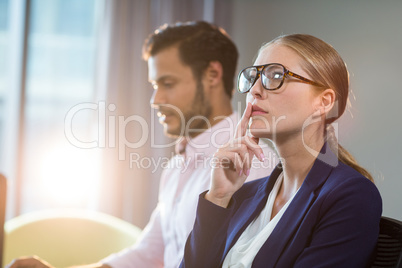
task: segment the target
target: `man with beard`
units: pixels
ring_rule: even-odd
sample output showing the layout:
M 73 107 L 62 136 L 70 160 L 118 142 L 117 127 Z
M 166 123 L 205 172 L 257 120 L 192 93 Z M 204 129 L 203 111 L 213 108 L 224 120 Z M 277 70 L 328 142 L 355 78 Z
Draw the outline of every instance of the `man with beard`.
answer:
M 85 267 L 151 267 L 178 267 L 182 258 L 187 237 L 193 227 L 198 199 L 198 195 L 209 188 L 214 152 L 222 145 L 228 142 L 233 135 L 239 116 L 232 111 L 231 102 L 234 79 L 238 55 L 237 48 L 223 29 L 205 22 L 190 22 L 163 26 L 153 33 L 144 43 L 143 57 L 148 62 L 149 80 L 153 86 L 154 92 L 150 102 L 153 108 L 158 110 L 158 115 L 166 135 L 177 138 L 176 154 L 162 174 L 160 185 L 159 200 L 150 220 L 136 244 L 99 262 Z M 265 177 L 271 173 L 275 163 L 260 163 L 255 158 L 253 168 L 247 171 L 250 179 Z M 48 263 L 38 258 L 29 258 L 16 261 L 10 267 L 50 267 Z M 265 157 L 274 157 L 268 146 L 263 146 Z

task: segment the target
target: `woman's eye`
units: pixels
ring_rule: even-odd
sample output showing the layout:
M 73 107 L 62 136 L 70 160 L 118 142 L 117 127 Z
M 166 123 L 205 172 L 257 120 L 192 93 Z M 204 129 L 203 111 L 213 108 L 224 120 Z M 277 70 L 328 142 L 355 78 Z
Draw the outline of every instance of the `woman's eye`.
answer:
M 272 79 L 282 79 L 283 75 L 282 73 L 273 73 L 272 75 Z
M 246 70 L 243 74 L 246 80 L 248 81 L 252 81 L 256 76 L 256 72 L 252 71 L 247 72 Z

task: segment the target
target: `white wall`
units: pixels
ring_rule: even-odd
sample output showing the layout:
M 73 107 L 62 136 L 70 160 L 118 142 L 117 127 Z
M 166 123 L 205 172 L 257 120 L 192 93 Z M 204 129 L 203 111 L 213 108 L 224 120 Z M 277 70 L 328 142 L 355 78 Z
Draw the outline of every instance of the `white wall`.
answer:
M 293 0 L 289 1 L 269 0 L 238 0 L 234 1 L 233 22 L 231 34 L 240 51 L 239 69 L 252 64 L 256 53 L 261 44 L 281 34 L 298 33 L 312 34 L 333 45 L 343 57 L 351 74 L 351 88 L 355 97 L 351 96 L 352 108 L 345 113 L 339 124 L 339 142 L 355 156 L 360 164 L 367 168 L 374 176 L 383 199 L 383 215 L 393 217 L 402 220 L 402 155 L 402 128 L 401 124 L 402 78 L 402 1 L 381 1 L 371 0 L 351 1 L 347 0 L 325 1 L 314 0 L 308 1 Z M 244 99 L 237 95 L 235 101 Z

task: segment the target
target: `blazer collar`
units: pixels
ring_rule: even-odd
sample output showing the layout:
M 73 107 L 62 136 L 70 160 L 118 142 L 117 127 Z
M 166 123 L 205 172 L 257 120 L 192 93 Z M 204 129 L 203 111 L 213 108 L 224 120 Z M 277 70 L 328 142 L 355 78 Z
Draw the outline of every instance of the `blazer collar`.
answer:
M 243 199 L 236 210 L 235 214 L 231 220 L 231 225 L 229 229 L 225 250 L 223 256 L 225 257 L 227 253 L 250 223 L 257 217 L 262 210 L 266 204 L 269 194 L 273 187 L 277 178 L 282 171 L 282 167 L 280 162 L 272 172 L 270 176 L 263 180 L 263 181 L 259 186 L 256 192 L 249 192 L 248 194 L 249 196 Z M 234 202 L 237 203 L 236 197 L 234 197 Z
M 263 258 L 264 252 L 269 252 L 272 258 L 269 258 L 268 264 L 266 257 L 263 264 L 267 267 L 274 267 L 281 254 L 297 230 L 310 207 L 317 197 L 317 191 L 325 182 L 329 176 L 333 168 L 338 165 L 338 158 L 329 148 L 328 144 L 325 143 L 301 187 L 290 204 L 268 239 L 264 244 L 253 262 L 258 262 L 259 258 Z M 273 189 L 270 187 L 269 191 Z

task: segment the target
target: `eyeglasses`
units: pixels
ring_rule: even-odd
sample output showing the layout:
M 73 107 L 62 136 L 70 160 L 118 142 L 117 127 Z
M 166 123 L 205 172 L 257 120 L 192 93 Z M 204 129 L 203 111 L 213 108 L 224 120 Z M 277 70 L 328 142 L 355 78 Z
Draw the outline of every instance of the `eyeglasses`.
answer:
M 308 79 L 304 77 L 294 73 L 285 68 L 282 64 L 276 63 L 269 64 L 256 66 L 251 66 L 244 69 L 239 73 L 237 85 L 238 91 L 241 93 L 248 93 L 260 76 L 261 78 L 261 82 L 263 87 L 267 90 L 273 91 L 279 89 L 283 85 L 285 78 L 291 76 L 296 78 L 300 80 L 305 83 L 321 87 L 323 87 L 323 85 Z

